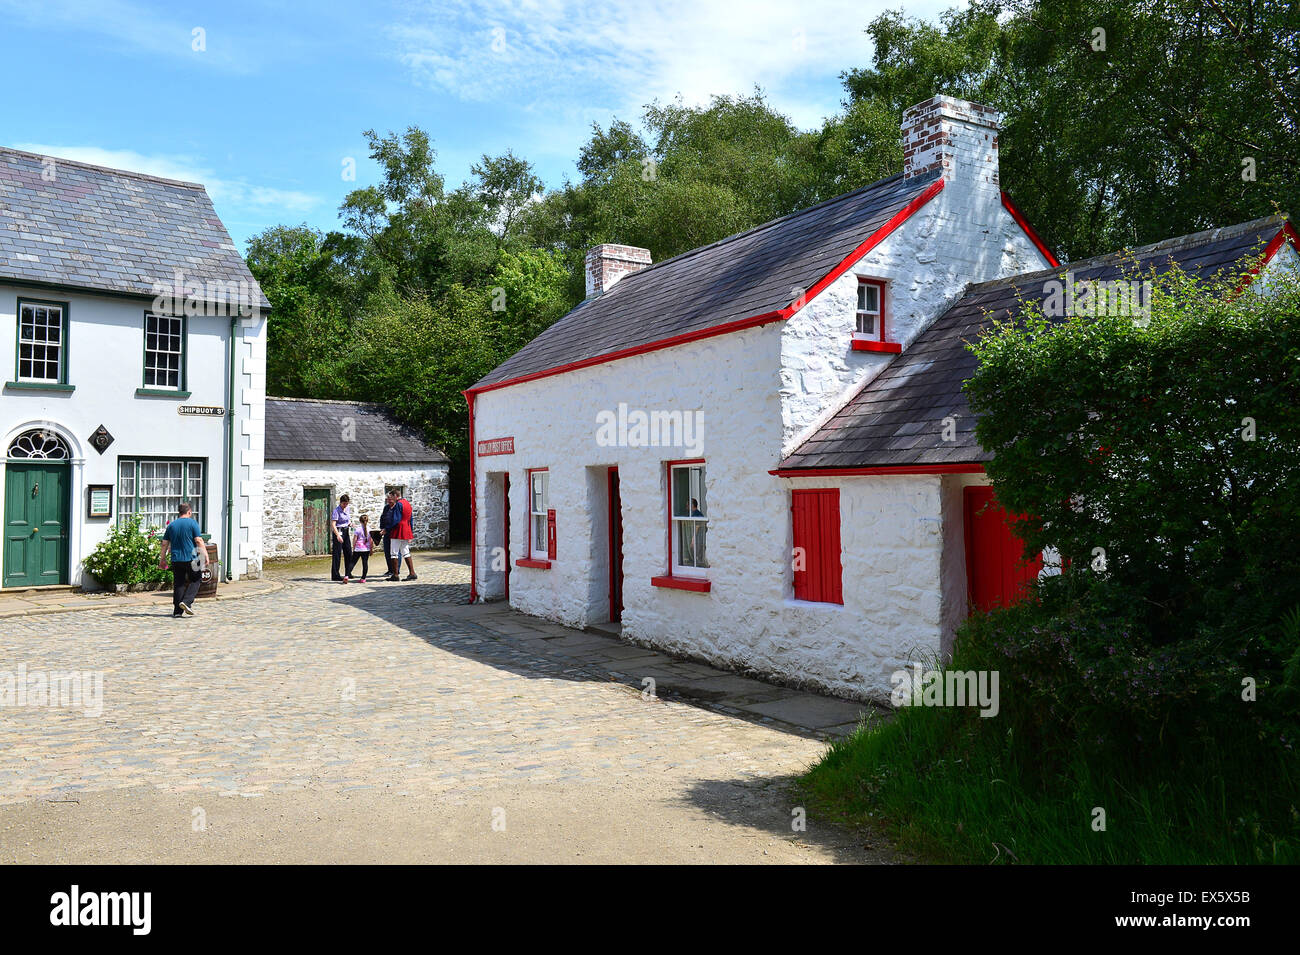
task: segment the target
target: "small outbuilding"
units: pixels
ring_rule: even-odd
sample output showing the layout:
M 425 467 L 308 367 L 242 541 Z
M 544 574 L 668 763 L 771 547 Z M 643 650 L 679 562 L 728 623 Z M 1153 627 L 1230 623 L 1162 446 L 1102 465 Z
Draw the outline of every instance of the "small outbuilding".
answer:
M 270 397 L 266 399 L 264 546 L 267 558 L 289 558 L 330 553 L 329 516 L 342 494 L 349 494 L 355 518 L 368 513 L 372 530 L 378 530 L 386 492 L 396 488 L 412 505 L 415 548 L 446 547 L 449 533 L 449 460 L 442 451 L 426 443 L 416 431 L 400 423 L 383 406 L 374 403 Z

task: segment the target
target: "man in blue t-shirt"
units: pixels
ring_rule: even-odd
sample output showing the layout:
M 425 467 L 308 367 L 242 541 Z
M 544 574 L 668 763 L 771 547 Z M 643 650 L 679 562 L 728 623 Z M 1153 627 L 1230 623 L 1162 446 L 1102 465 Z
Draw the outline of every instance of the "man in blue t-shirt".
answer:
M 190 505 L 182 502 L 178 508 L 178 516 L 170 522 L 162 533 L 160 567 L 166 569 L 169 556 L 174 580 L 173 593 L 174 610 L 173 617 L 179 617 L 194 614 L 193 603 L 197 597 L 202 577 L 202 571 L 193 569 L 192 563 L 197 555 L 203 568 L 207 566 L 207 548 L 198 522 L 192 518 Z

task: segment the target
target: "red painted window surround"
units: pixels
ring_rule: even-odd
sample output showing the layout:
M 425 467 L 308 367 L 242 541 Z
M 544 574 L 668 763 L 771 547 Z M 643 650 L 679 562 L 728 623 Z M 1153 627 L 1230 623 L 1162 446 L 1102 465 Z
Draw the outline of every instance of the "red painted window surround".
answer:
M 887 341 L 887 323 L 888 307 L 886 303 L 886 283 L 882 280 L 858 276 L 858 285 L 870 285 L 878 288 L 879 318 L 877 336 L 873 338 L 863 337 L 863 333 L 855 331 L 851 343 L 851 350 L 886 353 L 900 353 L 902 349 L 901 343 Z
M 667 485 L 667 502 L 666 511 L 668 546 L 668 574 L 652 577 L 651 582 L 652 586 L 705 593 L 710 592 L 711 584 L 707 578 L 672 576 L 673 561 L 672 490 L 672 472 L 674 466 L 698 464 L 705 464 L 705 458 L 688 459 L 665 461 L 665 474 Z
M 1040 252 L 1048 261 L 1053 268 L 1061 266 L 1059 262 L 1018 209 L 1012 202 L 1004 190 L 1001 194 L 1001 201 L 1003 206 Z
M 534 473 L 548 473 L 549 468 L 534 468 L 525 470 L 526 480 L 526 508 L 527 518 L 526 541 L 526 557 L 516 560 L 516 566 L 540 569 L 549 569 L 552 564 L 549 560 L 532 557 L 533 551 L 532 541 L 534 516 L 533 507 L 533 484 L 532 477 Z
M 855 338 L 851 341 L 851 350 L 860 351 L 901 354 L 902 348 L 901 343 Z
M 711 583 L 708 579 L 700 578 L 693 578 L 675 577 L 668 575 L 652 577 L 650 582 L 653 586 L 672 589 L 706 593 L 711 591 Z
M 793 489 L 790 494 L 794 548 L 802 551 L 802 560 L 796 562 L 793 576 L 795 599 L 820 603 L 843 604 L 839 496 L 839 488 L 819 488 L 815 489 Z

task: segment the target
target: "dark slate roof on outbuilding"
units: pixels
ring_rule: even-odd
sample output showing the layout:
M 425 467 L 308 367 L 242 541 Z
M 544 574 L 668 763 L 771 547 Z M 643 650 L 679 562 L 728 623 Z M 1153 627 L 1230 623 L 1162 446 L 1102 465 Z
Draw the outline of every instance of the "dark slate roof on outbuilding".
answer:
M 241 292 L 242 303 L 266 309 L 271 307 L 217 215 L 203 186 L 0 147 L 0 281 L 51 285 L 153 297 L 156 283 L 172 288 L 178 270 L 187 283 L 200 283 L 206 292 L 209 282 L 246 283 Z
M 476 389 L 777 311 L 789 305 L 797 296 L 796 289 L 809 289 L 901 210 L 940 178 L 937 171 L 908 180 L 900 174 L 653 265 L 623 278 L 612 289 L 579 305 L 476 384 Z
M 975 441 L 974 422 L 962 385 L 975 373 L 976 359 L 965 345 L 985 332 L 995 320 L 1005 320 L 1020 312 L 1021 301 L 1042 303 L 1049 294 L 1045 284 L 1068 270 L 1077 280 L 1110 281 L 1134 274 L 1168 270 L 1171 262 L 1198 278 L 1209 278 L 1260 254 L 1286 223 L 1283 215 L 1202 232 L 1140 248 L 972 286 L 908 347 L 780 465 L 782 469 L 868 468 L 982 463 L 992 457 Z M 956 418 L 956 441 L 942 441 L 945 417 Z
M 266 429 L 264 458 L 268 461 L 298 461 L 391 464 L 445 463 L 449 460 L 443 452 L 423 441 L 416 431 L 400 423 L 382 406 L 374 403 L 267 397 L 265 417 Z

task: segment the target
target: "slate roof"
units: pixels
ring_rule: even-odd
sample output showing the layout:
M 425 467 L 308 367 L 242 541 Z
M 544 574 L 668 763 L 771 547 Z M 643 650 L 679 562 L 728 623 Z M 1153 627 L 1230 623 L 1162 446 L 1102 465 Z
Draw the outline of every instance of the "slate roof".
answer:
M 961 386 L 975 373 L 976 357 L 964 346 L 988 329 L 994 320 L 1007 318 L 1020 311 L 1019 299 L 1042 302 L 1048 295 L 1045 284 L 1068 269 L 1078 280 L 1115 280 L 1133 272 L 1166 271 L 1172 261 L 1198 278 L 1208 278 L 1262 252 L 1268 241 L 1277 236 L 1286 219 L 1281 215 L 1194 234 L 1140 248 L 972 286 L 857 395 L 781 463 L 781 468 L 853 468 L 978 463 L 990 458 L 974 438 L 975 421 Z M 956 417 L 956 441 L 942 441 L 943 418 Z
M 50 284 L 107 292 L 153 296 L 155 282 L 171 286 L 178 269 L 186 282 L 201 283 L 206 294 L 208 282 L 248 282 L 241 300 L 269 310 L 270 305 L 217 215 L 203 186 L 86 164 L 0 147 L 0 280 Z
M 392 464 L 447 463 L 448 458 L 443 452 L 424 442 L 415 430 L 402 425 L 380 405 L 371 403 L 268 397 L 266 401 L 265 460 L 270 461 L 305 461 Z M 354 440 L 346 440 L 349 430 Z
M 582 303 L 476 384 L 478 388 L 681 335 L 780 310 L 797 298 L 794 289 L 809 289 L 891 218 L 940 177 L 937 170 L 905 182 L 900 174 L 656 264 L 622 278 L 610 291 Z

